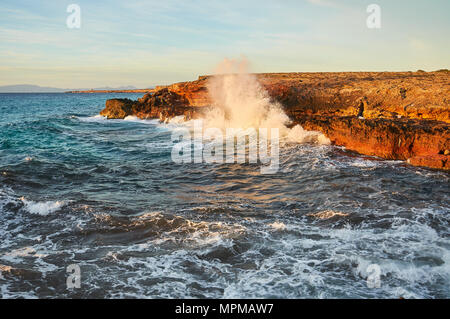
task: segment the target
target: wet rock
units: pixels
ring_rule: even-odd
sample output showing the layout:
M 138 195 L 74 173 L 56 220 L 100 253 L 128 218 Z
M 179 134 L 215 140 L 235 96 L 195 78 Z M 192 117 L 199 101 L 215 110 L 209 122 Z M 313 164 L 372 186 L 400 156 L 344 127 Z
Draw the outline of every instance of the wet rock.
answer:
M 180 115 L 185 115 L 186 112 L 191 112 L 191 108 L 184 97 L 174 92 L 170 91 L 166 88 L 162 88 L 154 93 L 148 93 L 136 101 L 134 101 L 127 99 L 115 99 L 107 100 L 105 109 L 100 112 L 101 115 L 105 116 L 109 119 L 122 119 L 129 115 L 134 115 L 142 119 L 157 118 L 164 120 Z
M 450 148 L 450 133 L 449 124 L 443 122 L 412 119 L 367 119 L 362 121 L 354 117 L 305 117 L 297 120 L 305 129 L 322 131 L 335 145 L 344 146 L 348 149 L 364 154 L 394 160 L 409 160 L 409 164 L 444 169 L 449 169 L 448 162 L 442 162 L 447 156 L 440 154 L 442 149 Z
M 123 119 L 127 116 L 132 114 L 132 107 L 134 103 L 135 102 L 129 99 L 111 99 L 106 101 L 105 109 L 103 109 L 100 113 L 100 115 L 105 116 L 109 119 Z

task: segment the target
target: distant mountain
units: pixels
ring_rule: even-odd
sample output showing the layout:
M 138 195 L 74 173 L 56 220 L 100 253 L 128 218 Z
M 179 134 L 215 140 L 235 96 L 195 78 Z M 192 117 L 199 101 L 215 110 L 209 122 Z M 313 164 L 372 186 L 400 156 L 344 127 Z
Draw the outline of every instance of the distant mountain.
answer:
M 20 85 L 14 85 L 0 86 L 0 93 L 60 93 L 70 91 L 76 91 L 99 90 L 133 90 L 138 89 L 134 86 L 123 86 L 116 88 L 109 87 L 93 88 L 66 89 L 57 88 L 49 87 L 43 87 L 35 85 L 22 84 Z

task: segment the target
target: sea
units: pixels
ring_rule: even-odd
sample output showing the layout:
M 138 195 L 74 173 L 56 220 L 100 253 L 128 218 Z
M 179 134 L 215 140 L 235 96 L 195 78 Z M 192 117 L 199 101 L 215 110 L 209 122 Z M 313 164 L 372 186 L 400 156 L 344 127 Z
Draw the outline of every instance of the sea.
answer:
M 129 117 L 123 120 L 108 120 L 98 115 L 108 99 L 115 97 L 137 99 L 143 94 L 0 94 L 0 298 L 392 298 L 450 298 L 450 176 L 448 172 L 409 166 L 400 161 L 391 161 L 359 155 L 337 146 L 296 143 L 281 144 L 279 170 L 272 174 L 261 174 L 259 165 L 248 163 L 174 163 L 171 154 L 173 148 L 172 131 L 186 124 L 181 121 L 165 123 Z

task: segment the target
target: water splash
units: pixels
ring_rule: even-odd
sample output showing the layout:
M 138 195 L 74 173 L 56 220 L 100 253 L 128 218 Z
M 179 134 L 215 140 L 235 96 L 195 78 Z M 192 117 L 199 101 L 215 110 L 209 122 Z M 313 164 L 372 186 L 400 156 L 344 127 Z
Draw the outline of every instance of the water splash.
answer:
M 289 129 L 290 120 L 279 103 L 272 100 L 268 93 L 258 81 L 254 74 L 249 73 L 249 64 L 246 58 L 243 57 L 239 60 L 234 60 L 226 59 L 218 65 L 214 76 L 208 81 L 208 91 L 214 106 L 205 114 L 205 125 L 208 127 L 215 127 L 224 130 L 227 128 L 237 128 L 241 129 L 254 128 L 278 128 L 282 139 L 288 142 L 326 144 L 330 144 L 329 139 L 319 132 L 309 131 L 304 130 L 299 124 Z

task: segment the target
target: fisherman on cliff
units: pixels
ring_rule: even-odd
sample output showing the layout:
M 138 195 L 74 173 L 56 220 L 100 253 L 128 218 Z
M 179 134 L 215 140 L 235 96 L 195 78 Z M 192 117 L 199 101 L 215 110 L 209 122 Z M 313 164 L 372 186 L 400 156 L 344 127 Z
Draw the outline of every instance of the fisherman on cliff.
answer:
M 362 99 L 360 102 L 360 104 L 358 108 L 358 112 L 357 117 L 360 119 L 364 119 L 363 113 L 364 111 L 364 103 Z

